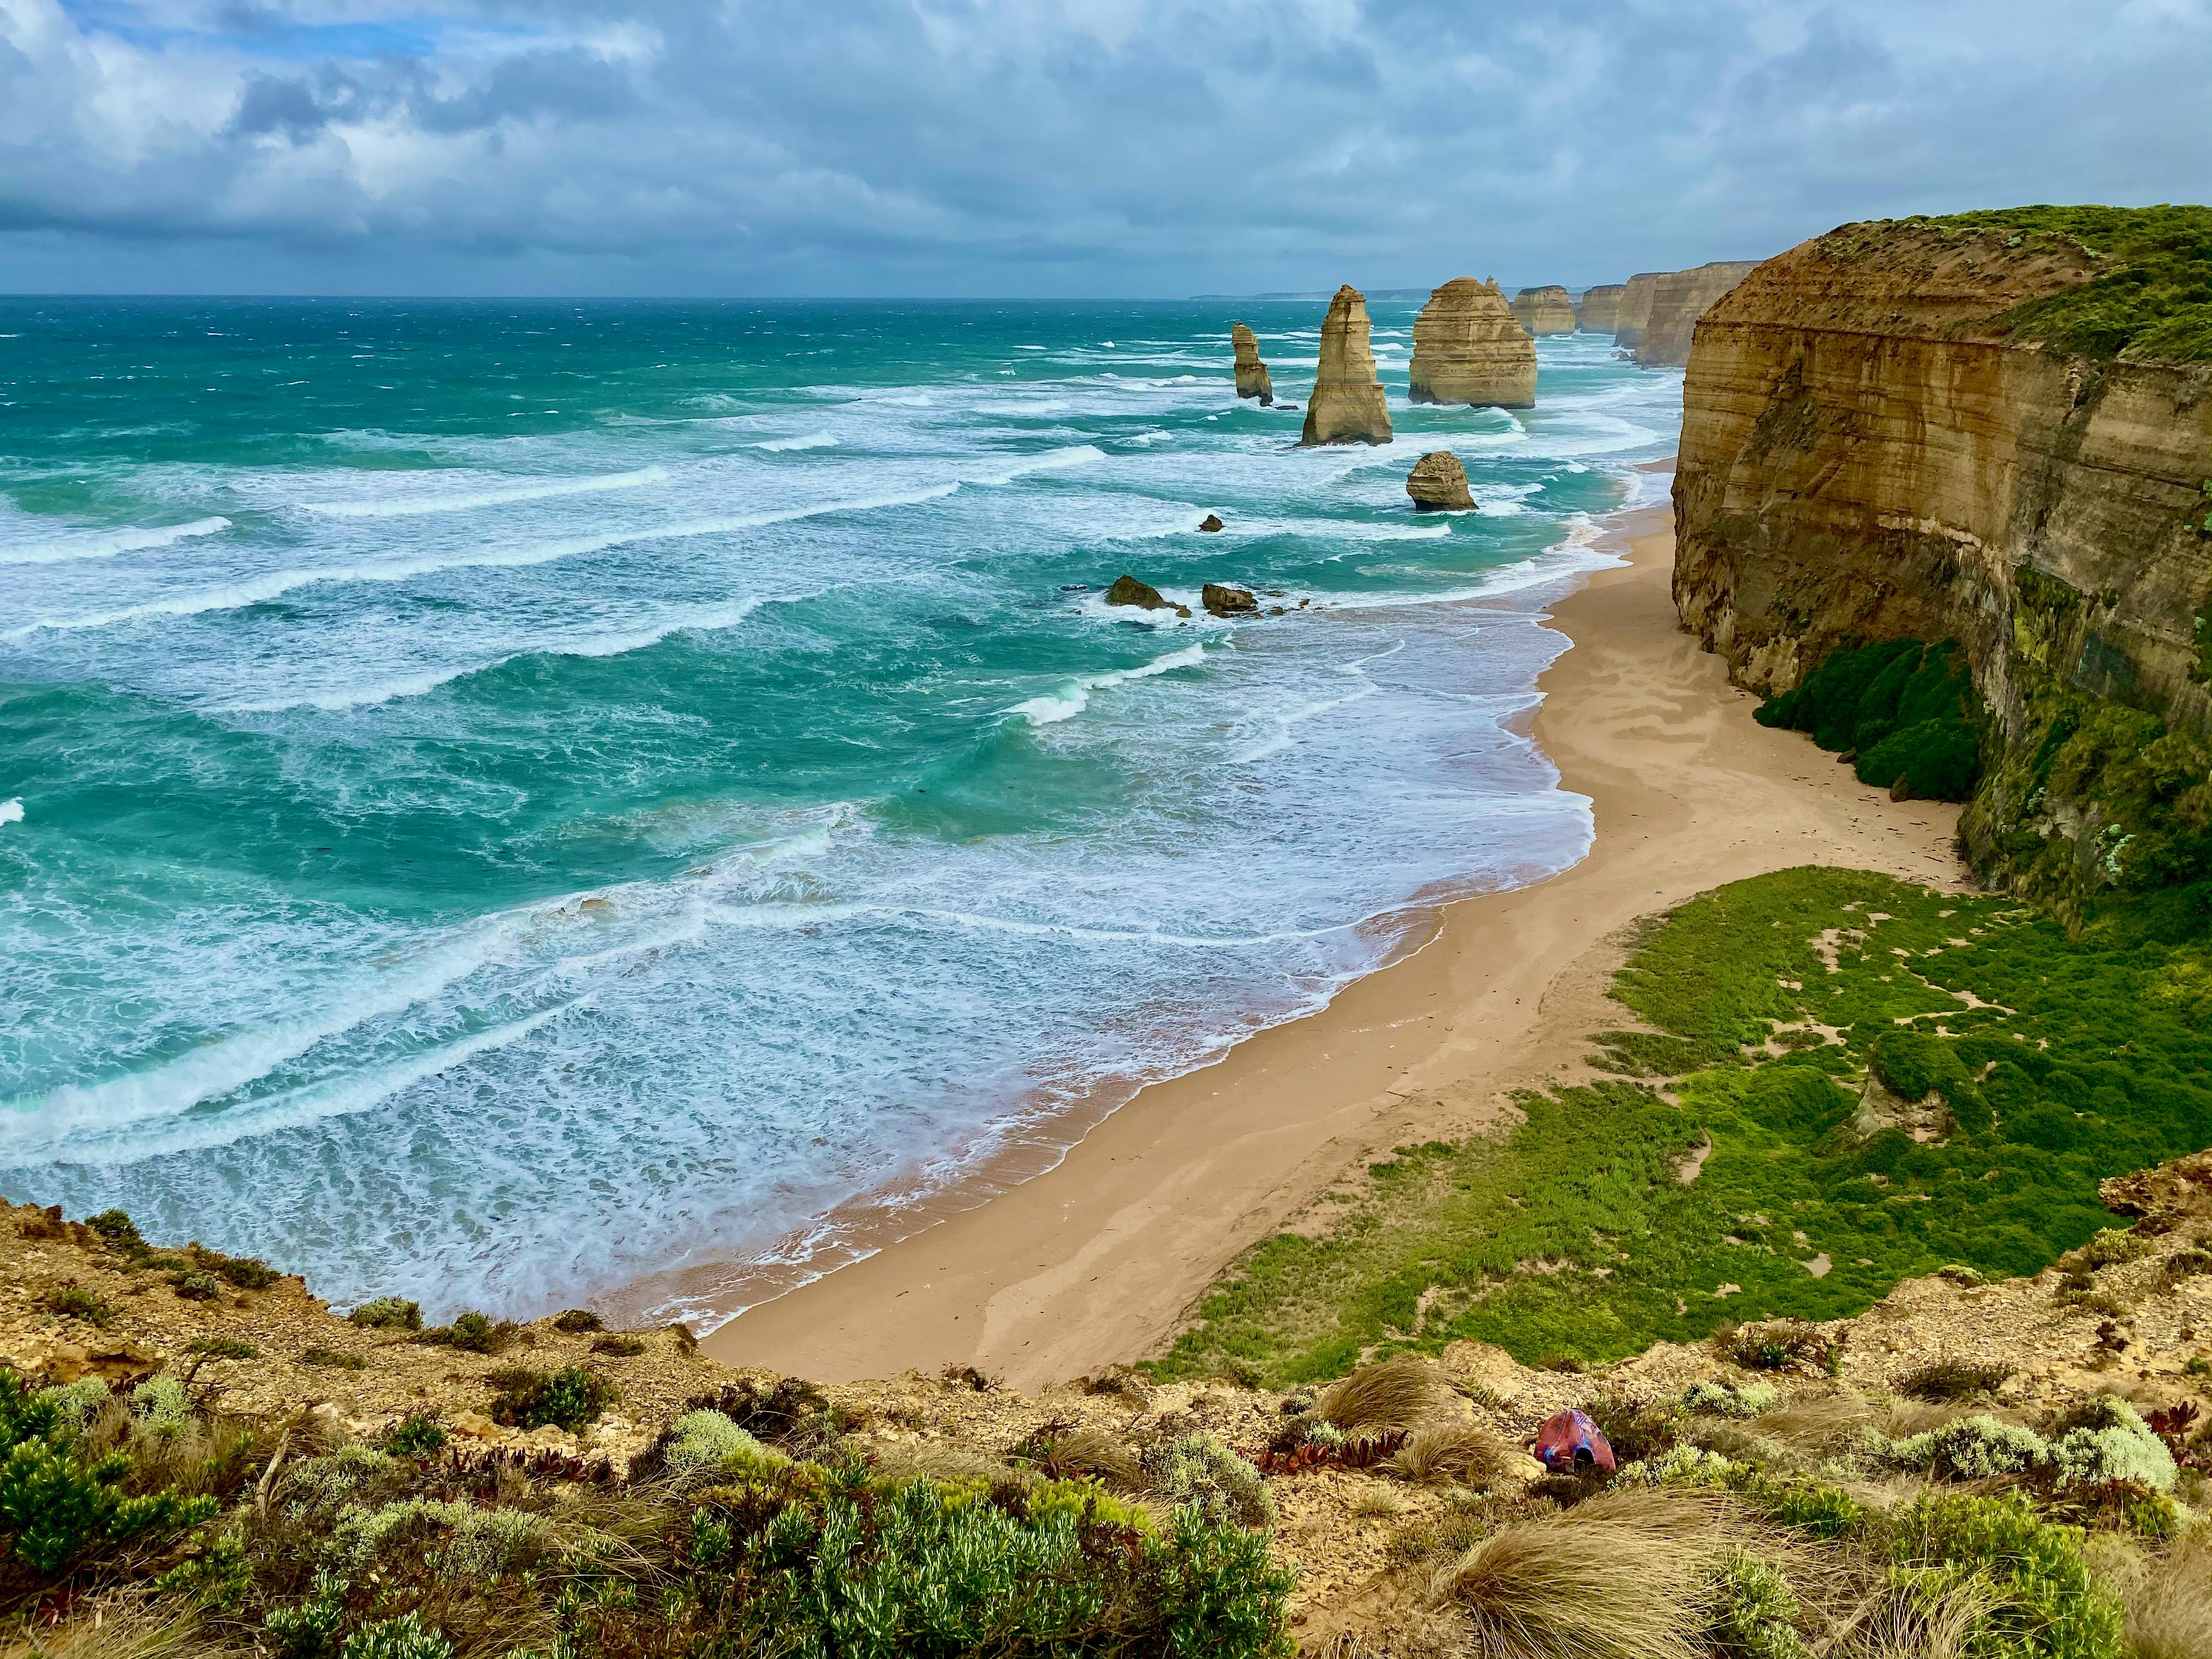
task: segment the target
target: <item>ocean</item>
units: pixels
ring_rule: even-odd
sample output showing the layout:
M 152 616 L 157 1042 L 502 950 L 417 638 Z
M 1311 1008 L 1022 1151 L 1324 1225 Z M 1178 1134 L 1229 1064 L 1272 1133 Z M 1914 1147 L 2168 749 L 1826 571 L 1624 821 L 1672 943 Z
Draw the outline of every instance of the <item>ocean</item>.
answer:
M 1544 339 L 1534 410 L 1407 408 L 1412 306 L 1376 304 L 1375 344 L 1399 434 L 1389 447 L 1296 450 L 1302 414 L 1235 399 L 1228 324 L 1252 323 L 1282 395 L 1302 404 L 1324 307 L 1297 303 L 0 301 L 0 1193 L 82 1213 L 122 1206 L 148 1235 L 268 1257 L 341 1304 L 380 1293 L 531 1316 L 687 1266 L 694 1322 L 727 1316 L 714 1274 L 836 1256 L 829 1212 L 864 1192 L 923 1195 L 1288 1018 L 1389 959 L 1437 901 L 1556 872 L 1588 850 L 1590 813 L 1524 734 L 1536 676 L 1565 644 L 1541 618 L 1593 553 L 1600 517 L 1661 495 L 1634 463 L 1673 452 L 1681 375 L 1634 370 L 1590 336 Z M 1413 459 L 1441 447 L 1466 462 L 1479 510 L 1417 516 L 1402 489 Z M 1189 621 L 1103 605 L 1125 571 L 1193 605 Z M 1208 580 L 1261 592 L 1256 620 L 1213 621 L 1194 602 Z

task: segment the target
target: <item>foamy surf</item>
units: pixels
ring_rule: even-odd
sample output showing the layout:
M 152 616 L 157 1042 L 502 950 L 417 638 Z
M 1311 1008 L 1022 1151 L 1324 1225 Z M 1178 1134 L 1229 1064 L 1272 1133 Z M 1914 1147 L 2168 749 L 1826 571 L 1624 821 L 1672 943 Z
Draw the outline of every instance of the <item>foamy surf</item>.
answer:
M 1031 726 L 1048 726 L 1074 718 L 1089 708 L 1091 693 L 1202 664 L 1206 646 L 1201 642 L 1155 659 L 1137 667 L 1073 679 L 1060 690 L 1029 699 L 1004 711 L 1023 716 Z
M 669 481 L 668 470 L 656 465 L 604 476 L 540 481 L 480 488 L 459 492 L 351 501 L 301 502 L 301 510 L 322 516 L 337 518 L 386 518 L 468 512 L 518 503 L 641 488 Z
M 233 521 L 227 517 L 209 516 L 176 526 L 88 533 L 67 538 L 22 545 L 0 544 L 0 564 L 38 565 L 111 558 L 125 553 L 153 550 L 190 539 L 218 534 L 233 528 Z

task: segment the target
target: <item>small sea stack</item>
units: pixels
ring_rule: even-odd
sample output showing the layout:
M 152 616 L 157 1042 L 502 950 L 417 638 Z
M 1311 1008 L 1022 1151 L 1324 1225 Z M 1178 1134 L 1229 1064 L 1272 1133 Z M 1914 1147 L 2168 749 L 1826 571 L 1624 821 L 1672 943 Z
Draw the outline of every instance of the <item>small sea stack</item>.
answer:
M 1300 447 L 1359 442 L 1379 444 L 1392 441 L 1393 427 L 1370 348 L 1370 322 L 1363 294 L 1347 284 L 1340 288 L 1331 302 L 1322 326 L 1316 377 L 1307 406 Z
M 1170 603 L 1156 589 L 1125 573 L 1118 577 L 1108 590 L 1104 602 L 1109 605 L 1131 605 L 1147 610 L 1166 609 Z
M 1257 398 L 1263 407 L 1271 406 L 1273 401 L 1268 367 L 1260 359 L 1256 337 L 1253 331 L 1243 322 L 1235 322 L 1231 328 L 1237 395 L 1241 398 Z
M 1656 286 L 1662 277 L 1672 273 L 1644 272 L 1634 275 L 1624 287 L 1616 306 L 1613 330 L 1615 345 L 1632 349 L 1640 343 L 1650 318 Z
M 1258 609 L 1255 597 L 1251 591 L 1227 585 L 1207 583 L 1202 586 L 1201 602 L 1209 614 L 1218 618 L 1224 618 L 1231 616 L 1256 614 Z
M 1530 336 L 1536 337 L 1574 332 L 1576 326 L 1575 313 L 1566 289 L 1559 284 L 1522 289 L 1510 303 L 1513 314 Z
M 1525 408 L 1534 404 L 1538 365 L 1532 340 L 1516 320 L 1508 302 L 1496 285 L 1462 276 L 1434 289 L 1413 326 L 1413 351 L 1409 370 L 1409 398 L 1412 403 Z
M 1579 330 L 1590 332 L 1608 333 L 1613 332 L 1620 299 L 1625 291 L 1626 284 L 1601 284 L 1587 289 L 1576 305 L 1576 312 Z
M 1422 455 L 1407 477 L 1406 489 L 1418 510 L 1470 510 L 1475 506 L 1463 465 L 1451 451 L 1437 451 Z

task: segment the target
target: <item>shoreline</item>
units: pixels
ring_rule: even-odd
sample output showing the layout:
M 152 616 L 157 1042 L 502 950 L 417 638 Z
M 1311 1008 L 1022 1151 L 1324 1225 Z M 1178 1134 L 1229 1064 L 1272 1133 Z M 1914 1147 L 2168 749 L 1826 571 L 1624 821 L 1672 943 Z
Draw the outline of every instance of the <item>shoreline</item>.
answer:
M 1407 1141 L 1457 1137 L 1495 1122 L 1516 1087 L 1579 1076 L 1589 1030 L 1620 1014 L 1604 1001 L 1623 929 L 1697 891 L 1793 864 L 1839 864 L 1957 885 L 1966 875 L 1950 848 L 1959 808 L 1933 802 L 1891 803 L 1799 735 L 1757 726 L 1751 696 L 1727 684 L 1723 664 L 1678 629 L 1671 600 L 1671 514 L 1659 505 L 1616 515 L 1598 545 L 1629 562 L 1583 577 L 1548 619 L 1570 646 L 1541 677 L 1531 732 L 1560 772 L 1560 787 L 1590 797 L 1597 834 L 1585 860 L 1536 884 L 1457 899 L 1434 910 L 1393 962 L 1348 986 L 1323 1010 L 1256 1033 L 1200 1069 L 1143 1087 L 1046 1162 L 1043 1146 L 1010 1148 L 951 1189 L 898 1215 L 897 1237 L 738 1315 L 702 1340 L 711 1357 L 836 1382 L 965 1364 L 1028 1391 L 1104 1364 L 1140 1358 L 1164 1344 L 1221 1269 L 1379 1152 Z

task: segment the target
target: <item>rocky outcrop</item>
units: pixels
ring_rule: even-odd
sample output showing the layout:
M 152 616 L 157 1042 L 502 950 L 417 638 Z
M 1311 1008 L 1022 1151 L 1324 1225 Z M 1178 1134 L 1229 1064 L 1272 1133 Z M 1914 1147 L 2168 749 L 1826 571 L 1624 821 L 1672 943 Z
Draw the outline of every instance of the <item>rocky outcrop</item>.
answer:
M 1413 402 L 1526 408 L 1534 404 L 1537 368 L 1534 343 L 1497 286 L 1462 276 L 1433 290 L 1413 325 L 1413 353 L 1409 368 L 1409 399 Z
M 1263 406 L 1272 405 L 1273 399 L 1268 368 L 1260 358 L 1255 334 L 1245 323 L 1232 323 L 1231 332 L 1237 395 L 1241 398 L 1256 398 Z
M 1613 328 L 1615 345 L 1632 349 L 1641 343 L 1651 314 L 1654 290 L 1661 277 L 1672 273 L 1648 272 L 1635 274 L 1623 288 L 1616 305 Z
M 1198 527 L 1200 532 L 1209 533 L 1217 533 L 1222 532 L 1225 527 L 1223 520 L 1216 514 L 1209 513 L 1201 520 Z
M 1474 507 L 1464 467 L 1454 453 L 1440 450 L 1423 455 L 1410 471 L 1405 489 L 1419 510 L 1469 510 Z
M 1636 362 L 1646 367 L 1674 367 L 1686 364 L 1698 319 L 1759 265 L 1757 261 L 1717 262 L 1657 277 L 1651 285 L 1649 316 L 1635 343 Z
M 1845 227 L 1761 264 L 1707 312 L 1694 331 L 1674 495 L 1678 544 L 1674 590 L 1684 623 L 1727 659 L 1737 683 L 1764 692 L 1787 690 L 1843 641 L 1959 639 L 1996 729 L 1986 778 L 1964 828 L 1982 866 L 2038 891 L 2125 878 L 2158 841 L 2155 798 L 2124 810 L 2094 778 L 2167 730 L 2203 738 L 2212 724 L 2203 645 L 2212 562 L 2203 490 L 2212 472 L 2212 364 L 2084 357 L 2016 339 L 2002 314 L 2084 283 L 2112 261 L 2057 235 L 1904 221 Z M 2084 751 L 2053 772 L 2062 743 L 2089 726 L 2112 730 L 2112 757 Z
M 1511 311 L 1522 327 L 1534 337 L 1574 332 L 1576 326 L 1575 313 L 1565 288 L 1555 284 L 1521 289 L 1511 302 Z
M 1611 334 L 1613 317 L 1620 310 L 1620 296 L 1628 290 L 1626 283 L 1601 283 L 1595 288 L 1583 289 L 1583 298 L 1575 301 L 1575 324 L 1587 334 Z
M 1308 401 L 1301 446 L 1360 442 L 1377 444 L 1391 441 L 1393 428 L 1370 343 L 1370 322 L 1363 295 L 1346 284 L 1334 295 L 1322 326 L 1316 382 Z
M 1106 592 L 1105 603 L 1109 605 L 1129 605 L 1148 610 L 1167 608 L 1170 603 L 1156 589 L 1125 573 L 1117 578 Z
M 1255 596 L 1249 590 L 1224 585 L 1207 583 L 1202 586 L 1201 601 L 1208 613 L 1218 617 L 1255 613 L 1258 608 Z

